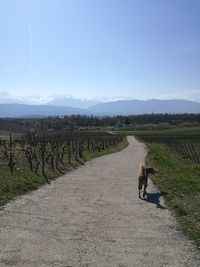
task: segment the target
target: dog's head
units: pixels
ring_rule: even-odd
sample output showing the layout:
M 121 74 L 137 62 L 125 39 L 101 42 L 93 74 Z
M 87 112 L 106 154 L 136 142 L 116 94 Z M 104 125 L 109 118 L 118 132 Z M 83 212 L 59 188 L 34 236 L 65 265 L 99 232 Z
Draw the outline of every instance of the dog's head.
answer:
M 146 170 L 147 174 L 151 174 L 155 175 L 157 172 L 154 168 L 150 167 L 148 168 L 146 168 Z

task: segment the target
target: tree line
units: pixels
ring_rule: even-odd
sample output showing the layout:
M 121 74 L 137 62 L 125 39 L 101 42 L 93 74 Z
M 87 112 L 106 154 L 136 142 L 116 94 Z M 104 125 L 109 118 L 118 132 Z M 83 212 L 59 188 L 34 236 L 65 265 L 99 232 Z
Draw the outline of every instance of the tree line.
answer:
M 141 115 L 117 116 L 96 116 L 78 115 L 74 115 L 58 117 L 36 118 L 0 118 L 0 129 L 5 131 L 28 132 L 32 129 L 35 129 L 39 131 L 52 130 L 74 130 L 78 127 L 87 127 L 114 126 L 125 126 L 147 124 L 161 124 L 180 125 L 185 123 L 188 124 L 200 124 L 200 114 L 187 114 L 189 113 L 181 114 L 175 114 L 168 113 L 164 114 L 145 114 Z

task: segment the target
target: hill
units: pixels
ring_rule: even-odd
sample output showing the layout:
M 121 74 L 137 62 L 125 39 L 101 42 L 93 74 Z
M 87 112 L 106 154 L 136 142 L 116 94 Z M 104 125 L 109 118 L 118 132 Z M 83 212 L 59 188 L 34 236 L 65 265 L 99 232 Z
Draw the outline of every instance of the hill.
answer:
M 137 100 L 122 100 L 120 101 L 108 102 L 95 105 L 85 109 L 66 106 L 42 105 L 36 105 L 14 104 L 0 104 L 0 117 L 36 117 L 59 116 L 76 114 L 85 115 L 98 115 L 102 116 L 109 115 L 107 116 L 120 115 L 129 115 L 148 114 L 155 113 L 153 114 L 174 113 L 178 114 L 185 113 L 200 113 L 200 103 L 191 101 L 181 100 L 149 100 L 145 101 Z
M 148 100 L 144 101 L 140 100 L 127 100 L 123 101 L 119 101 L 102 103 L 95 105 L 87 109 L 89 111 L 94 114 L 107 115 L 135 115 L 140 114 L 161 113 L 200 113 L 200 103 L 195 102 L 191 101 L 181 100 Z
M 9 118 L 16 117 L 39 117 L 56 116 L 69 115 L 76 114 L 85 115 L 83 114 L 89 115 L 90 113 L 89 111 L 82 109 L 70 107 L 65 107 L 61 106 L 61 107 L 56 106 L 44 105 L 34 105 L 14 104 L 0 104 L 0 117 L 11 117 Z

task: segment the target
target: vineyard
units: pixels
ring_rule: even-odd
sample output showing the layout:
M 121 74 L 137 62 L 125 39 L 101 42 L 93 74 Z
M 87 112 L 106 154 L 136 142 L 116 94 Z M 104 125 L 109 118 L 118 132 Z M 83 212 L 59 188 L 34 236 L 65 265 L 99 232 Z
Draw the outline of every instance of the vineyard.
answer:
M 50 135 L 42 134 L 44 135 L 36 135 L 32 133 L 23 136 L 19 139 L 15 139 L 11 132 L 9 140 L 0 140 L 1 164 L 1 168 L 9 168 L 10 172 L 19 171 L 28 168 L 37 175 L 42 175 L 46 178 L 46 172 L 56 170 L 62 174 L 62 165 L 72 164 L 75 161 L 82 161 L 86 152 L 90 152 L 101 151 L 113 146 L 122 141 L 122 137 L 105 133 L 91 134 L 77 133 Z
M 0 139 L 0 204 L 4 203 L 8 200 L 18 195 L 37 188 L 42 184 L 46 183 L 50 183 L 51 180 L 65 173 L 70 169 L 75 167 L 80 164 L 84 164 L 86 160 L 114 151 L 117 147 L 122 149 L 125 144 L 123 136 L 106 133 L 71 132 L 65 133 L 57 133 L 55 132 L 50 134 L 40 133 L 41 134 L 30 133 L 19 136 L 11 133 L 9 136 Z
M 166 145 L 178 153 L 181 154 L 184 159 L 188 160 L 193 163 L 200 164 L 200 135 L 189 134 L 183 135 L 175 135 L 177 134 L 171 135 L 173 134 L 165 135 L 157 135 L 159 134 L 153 135 L 149 135 L 145 134 L 147 135 L 139 135 L 139 136 L 143 141 L 151 143 L 157 143 Z

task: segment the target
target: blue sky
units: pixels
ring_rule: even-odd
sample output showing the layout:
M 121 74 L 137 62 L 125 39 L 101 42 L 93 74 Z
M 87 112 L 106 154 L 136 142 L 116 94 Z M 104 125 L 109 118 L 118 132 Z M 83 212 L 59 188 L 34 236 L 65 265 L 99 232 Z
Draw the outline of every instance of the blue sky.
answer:
M 200 0 L 195 0 L 0 0 L 0 91 L 15 95 L 33 95 L 46 96 L 64 94 L 83 98 L 123 96 L 138 99 L 162 98 L 180 98 L 200 100 Z

